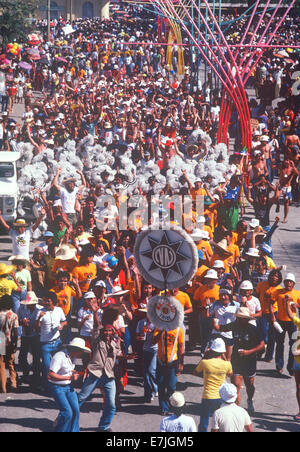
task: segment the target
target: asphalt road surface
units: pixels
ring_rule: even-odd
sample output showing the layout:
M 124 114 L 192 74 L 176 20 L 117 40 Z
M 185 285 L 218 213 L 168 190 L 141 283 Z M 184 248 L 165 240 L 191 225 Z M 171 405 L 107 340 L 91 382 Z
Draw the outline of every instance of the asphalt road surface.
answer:
M 294 416 L 298 411 L 295 393 L 295 384 L 294 379 L 290 378 L 286 370 L 280 378 L 276 375 L 274 363 L 259 362 L 257 375 L 255 381 L 256 391 L 254 401 L 255 413 L 252 419 L 255 432 L 298 432 L 300 424 L 294 422 Z M 21 386 L 20 391 L 16 393 L 0 394 L 0 432 L 50 432 L 54 430 L 52 424 L 58 412 L 52 399 L 36 394 L 30 393 L 28 386 Z M 142 380 L 134 375 L 133 362 L 129 362 L 128 367 L 129 380 L 125 393 L 121 395 L 122 407 L 117 413 L 111 426 L 115 432 L 158 432 L 161 420 L 157 399 L 150 404 L 143 404 L 143 393 Z M 279 228 L 275 233 L 273 240 L 275 259 L 277 265 L 287 265 L 287 271 L 295 274 L 300 283 L 300 242 L 299 238 L 300 230 L 300 208 L 291 207 L 288 225 L 280 223 Z M 202 378 L 194 377 L 192 373 L 199 360 L 199 348 L 194 351 L 186 354 L 184 372 L 179 378 L 177 389 L 183 392 L 187 402 L 186 413 L 192 416 L 198 425 L 203 382 Z M 94 432 L 97 428 L 101 409 L 102 397 L 98 390 L 89 401 L 83 406 L 81 415 L 80 424 L 82 432 Z M 11 254 L 11 247 L 9 238 L 4 235 L 0 235 L 0 261 L 6 261 Z M 242 406 L 246 407 L 246 395 L 243 387 L 242 394 Z M 254 218 L 249 207 L 246 211 L 246 219 Z M 14 115 L 20 119 L 20 105 Z M 285 347 L 286 353 L 288 347 L 287 342 Z M 274 210 L 272 216 L 273 220 L 275 216 Z M 299 282 L 296 287 L 300 289 Z M 32 243 L 32 248 L 37 245 Z M 281 213 L 283 219 L 283 207 Z

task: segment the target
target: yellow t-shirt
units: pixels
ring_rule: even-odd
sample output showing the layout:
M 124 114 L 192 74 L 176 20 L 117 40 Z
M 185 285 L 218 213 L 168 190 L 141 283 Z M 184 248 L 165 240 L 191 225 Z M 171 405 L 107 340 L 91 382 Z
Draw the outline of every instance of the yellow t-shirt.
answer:
M 73 277 L 77 278 L 80 287 L 82 292 L 85 293 L 88 291 L 90 284 L 91 281 L 96 278 L 97 274 L 97 268 L 95 264 L 92 263 L 88 265 L 78 266 L 74 268 L 72 273 Z
M 9 280 L 5 278 L 0 278 L 0 298 L 4 296 L 5 295 L 11 295 L 12 291 L 14 291 L 18 288 L 16 284 L 13 280 Z
M 295 316 L 293 319 L 294 324 L 295 324 L 298 329 L 298 337 L 299 337 L 298 341 L 297 341 L 299 345 L 297 347 L 297 351 L 300 347 L 300 319 Z M 300 356 L 294 356 L 295 360 L 299 365 L 300 363 Z
M 197 373 L 203 372 L 204 385 L 204 389 L 202 399 L 220 399 L 219 390 L 221 386 L 225 381 L 227 376 L 233 373 L 231 362 L 216 358 L 210 359 L 203 359 L 198 365 L 196 369 Z
M 174 361 L 178 359 L 178 344 L 184 344 L 184 339 L 183 330 L 179 327 L 178 338 L 176 342 L 177 333 L 177 329 L 170 331 L 163 331 L 163 332 L 158 343 L 158 357 L 162 363 L 166 363 L 166 347 L 165 343 L 166 339 L 165 336 L 167 333 L 167 362 L 169 363 Z M 158 335 L 161 331 L 156 329 L 154 332 L 154 337 Z M 173 357 L 171 355 L 174 348 L 174 352 Z M 175 343 L 175 348 L 174 346 Z

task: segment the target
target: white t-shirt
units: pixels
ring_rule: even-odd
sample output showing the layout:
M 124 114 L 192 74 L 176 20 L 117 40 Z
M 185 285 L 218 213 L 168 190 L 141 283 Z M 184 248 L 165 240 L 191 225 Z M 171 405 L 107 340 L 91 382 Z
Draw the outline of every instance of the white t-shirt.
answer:
M 78 312 L 77 317 L 77 321 L 79 322 L 83 321 L 83 319 L 89 316 L 89 319 L 85 321 L 83 325 L 80 330 L 80 335 L 83 336 L 88 337 L 92 335 L 92 331 L 94 327 L 94 316 L 93 311 L 84 309 L 85 308 L 81 308 Z M 102 310 L 99 309 L 97 313 L 98 315 L 99 320 L 101 321 L 102 315 Z
M 193 418 L 185 415 L 181 415 L 180 417 L 176 417 L 175 415 L 171 415 L 171 416 L 164 418 L 161 423 L 160 428 L 160 432 L 176 432 L 180 433 L 189 432 L 197 432 L 196 426 L 195 422 Z
M 221 432 L 243 432 L 245 427 L 251 425 L 251 418 L 246 410 L 238 406 L 234 403 L 230 404 L 223 404 L 220 409 L 216 410 L 213 416 L 212 425 L 212 430 L 218 430 Z
M 13 250 L 12 252 L 14 256 L 20 255 L 24 256 L 25 259 L 29 260 L 30 245 L 30 241 L 33 234 L 32 228 L 28 228 L 23 234 L 19 234 L 17 230 L 11 229 L 9 230 L 9 234 L 12 240 Z
M 47 311 L 43 309 L 41 312 L 46 312 L 45 316 L 42 317 L 40 322 L 41 328 L 40 338 L 40 342 L 44 343 L 45 342 L 50 342 L 56 340 L 60 337 L 60 332 L 59 328 L 62 322 L 66 321 L 65 315 L 63 311 L 60 307 L 54 307 L 53 311 Z
M 49 370 L 59 375 L 64 376 L 72 376 L 72 374 L 75 368 L 75 364 L 72 360 L 67 350 L 64 350 L 59 352 L 54 355 L 51 361 Z M 58 385 L 65 386 L 70 384 L 71 382 L 70 380 L 60 381 L 55 381 L 48 378 L 48 381 Z
M 62 204 L 62 208 L 63 212 L 67 214 L 71 214 L 75 213 L 75 205 L 78 192 L 78 188 L 74 188 L 74 189 L 71 193 L 66 190 L 65 188 L 61 188 L 60 191 L 60 195 Z
M 252 297 L 249 301 L 248 299 L 247 301 L 249 308 L 251 316 L 252 315 L 257 314 L 260 310 L 261 312 L 261 305 L 259 299 L 253 296 Z M 255 326 L 257 326 L 257 323 L 255 319 L 254 319 L 249 322 Z M 239 300 L 241 303 L 241 298 Z

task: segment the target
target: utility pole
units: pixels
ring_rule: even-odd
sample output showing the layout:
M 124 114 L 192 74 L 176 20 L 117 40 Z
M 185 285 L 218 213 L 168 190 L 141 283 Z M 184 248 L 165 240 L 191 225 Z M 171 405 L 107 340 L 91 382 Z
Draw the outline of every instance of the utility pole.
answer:
M 47 34 L 48 42 L 50 42 L 51 38 L 50 20 L 51 18 L 51 0 L 47 0 Z

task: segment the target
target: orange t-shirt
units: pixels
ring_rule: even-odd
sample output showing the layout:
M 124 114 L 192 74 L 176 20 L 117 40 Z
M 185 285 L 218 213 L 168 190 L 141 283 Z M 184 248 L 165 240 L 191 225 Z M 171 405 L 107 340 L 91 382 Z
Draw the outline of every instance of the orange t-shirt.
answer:
M 79 266 L 77 266 L 74 268 L 72 273 L 74 277 L 78 279 L 78 282 L 82 292 L 85 293 L 88 291 L 90 284 L 91 281 L 96 278 L 97 274 L 97 268 L 95 264 L 91 263 L 89 265 Z
M 65 289 L 61 290 L 57 286 L 50 290 L 57 294 L 58 301 L 59 301 L 57 306 L 61 308 L 66 316 L 69 314 L 71 306 L 71 298 L 76 296 L 76 291 L 69 286 L 66 286 Z
M 186 293 L 181 291 L 174 297 L 178 300 L 182 306 L 184 310 L 186 310 L 192 308 L 192 304 L 189 295 Z
M 299 291 L 294 289 L 291 291 L 287 291 L 286 289 L 282 289 L 277 293 L 276 300 L 278 304 L 278 320 L 283 321 L 292 321 L 288 316 L 286 312 L 285 306 L 285 302 L 284 301 L 287 294 L 294 302 L 299 304 L 300 302 L 300 293 Z
M 210 298 L 212 304 L 215 301 L 219 300 L 219 292 L 220 288 L 217 284 L 213 289 L 209 289 L 207 285 L 203 285 L 203 286 L 197 289 L 194 294 L 194 301 L 197 302 L 200 306 L 205 307 L 206 304 L 205 301 L 206 298 Z
M 199 267 L 192 281 L 192 286 L 187 289 L 187 292 L 192 295 L 194 295 L 195 291 L 197 290 L 196 283 L 199 279 L 202 284 L 205 275 L 210 268 L 204 265 L 200 266 L 202 267 Z
M 210 259 L 213 255 L 213 252 L 211 246 L 209 242 L 205 240 L 201 240 L 197 245 L 197 249 L 202 251 L 202 248 L 205 248 L 207 253 Z
M 178 354 L 177 352 L 179 344 L 184 344 L 184 336 L 182 328 L 179 328 L 177 343 L 176 342 L 177 333 L 177 329 L 170 331 L 163 331 L 160 339 L 158 343 L 158 357 L 162 363 L 166 363 L 166 347 L 167 349 L 167 362 L 169 363 L 174 361 L 178 359 Z M 154 332 L 154 337 L 158 335 L 160 331 L 156 329 Z M 166 340 L 165 335 L 167 332 L 167 348 L 165 342 Z M 173 349 L 174 349 L 174 353 L 171 357 Z
M 279 285 L 275 287 L 270 286 L 269 282 L 268 281 L 265 281 L 261 282 L 257 285 L 256 292 L 258 296 L 260 301 L 263 314 L 270 314 L 270 311 L 268 299 L 268 295 L 270 295 L 272 301 L 274 301 L 273 306 L 273 311 L 276 312 L 278 311 L 278 305 L 276 301 L 275 301 L 277 296 L 282 289 L 283 291 L 283 288 Z

